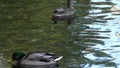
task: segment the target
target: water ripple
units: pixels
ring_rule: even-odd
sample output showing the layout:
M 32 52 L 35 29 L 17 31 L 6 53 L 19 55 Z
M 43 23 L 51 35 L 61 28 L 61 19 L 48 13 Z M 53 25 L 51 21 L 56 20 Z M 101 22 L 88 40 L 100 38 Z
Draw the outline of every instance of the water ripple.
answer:
M 82 26 L 76 26 L 77 28 L 85 26 L 89 28 L 84 28 L 76 29 L 76 30 L 72 32 L 72 36 L 77 36 L 77 38 L 81 41 L 78 41 L 74 40 L 74 44 L 76 44 L 80 46 L 81 42 L 91 48 L 89 49 L 91 50 L 85 50 L 84 55 L 85 59 L 86 57 L 87 63 L 83 65 L 84 64 L 79 65 L 83 68 L 119 68 L 120 66 L 120 62 L 119 64 L 120 58 L 119 60 L 120 52 L 120 29 L 119 31 L 120 27 L 120 6 L 118 5 L 120 2 L 117 0 L 91 0 L 90 5 L 89 3 L 90 8 L 88 8 L 88 12 L 89 11 L 83 18 L 79 17 L 77 23 L 81 23 L 80 24 L 78 24 Z M 86 6 L 87 5 L 83 5 L 79 4 L 81 5 L 75 5 L 78 7 L 82 6 Z M 83 10 L 81 11 L 85 11 L 87 10 Z M 78 10 L 80 10 L 79 8 Z

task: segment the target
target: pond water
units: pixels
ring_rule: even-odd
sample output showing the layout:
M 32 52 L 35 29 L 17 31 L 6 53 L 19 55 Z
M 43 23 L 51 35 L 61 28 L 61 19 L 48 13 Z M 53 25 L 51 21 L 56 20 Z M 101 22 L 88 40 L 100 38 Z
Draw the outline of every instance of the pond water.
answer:
M 119 51 L 120 45 L 120 11 L 119 7 L 120 8 L 119 4 L 120 4 L 119 0 L 76 0 L 76 4 L 75 2 L 74 7 L 76 10 L 76 17 L 73 24 L 69 25 L 66 24 L 66 21 L 63 21 L 57 24 L 53 24 L 53 21 L 51 21 L 52 11 L 56 8 L 65 6 L 66 2 L 65 0 L 33 0 L 23 0 L 17 1 L 13 0 L 7 1 L 9 0 L 1 0 L 0 3 L 0 33 L 0 55 L 6 59 L 6 62 L 9 61 L 8 66 L 3 64 L 3 63 L 0 59 L 0 65 L 4 68 L 7 66 L 6 68 L 12 68 L 10 63 L 14 63 L 10 58 L 12 53 L 16 51 L 30 52 L 31 51 L 39 51 L 56 53 L 65 57 L 59 62 L 60 68 L 120 68 L 120 58 L 119 60 L 120 53 L 120 49 Z

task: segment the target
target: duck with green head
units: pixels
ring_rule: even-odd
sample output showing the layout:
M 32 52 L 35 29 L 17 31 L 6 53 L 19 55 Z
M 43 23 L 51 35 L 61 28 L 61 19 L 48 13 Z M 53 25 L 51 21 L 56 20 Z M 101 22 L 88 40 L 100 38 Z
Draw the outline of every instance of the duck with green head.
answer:
M 62 56 L 57 56 L 53 54 L 44 53 L 40 52 L 35 52 L 29 53 L 26 55 L 25 53 L 21 52 L 14 52 L 12 55 L 12 59 L 16 61 L 17 61 L 16 67 L 17 66 L 18 66 L 22 68 L 54 68 L 57 62 L 58 61 L 64 57 Z

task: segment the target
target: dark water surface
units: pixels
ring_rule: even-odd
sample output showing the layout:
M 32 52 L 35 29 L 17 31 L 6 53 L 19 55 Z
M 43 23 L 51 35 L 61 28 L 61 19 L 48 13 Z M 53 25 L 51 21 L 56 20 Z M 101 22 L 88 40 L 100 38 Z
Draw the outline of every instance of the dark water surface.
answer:
M 1 0 L 0 3 L 0 53 L 1 57 L 4 57 L 6 61 L 11 61 L 10 63 L 13 63 L 10 57 L 13 52 L 18 51 L 28 52 L 31 51 L 36 51 L 51 52 L 59 54 L 64 56 L 64 58 L 59 62 L 60 68 L 120 68 L 120 58 L 119 60 L 120 52 L 120 22 L 120 5 L 119 7 L 120 1 L 118 0 L 76 0 L 76 2 L 74 5 L 76 12 L 77 17 L 76 17 L 74 22 L 72 25 L 68 25 L 67 26 L 66 21 L 60 22 L 61 23 L 55 25 L 51 20 L 51 15 L 54 9 L 56 8 L 65 6 L 66 1 L 64 0 L 18 0 L 20 1 L 14 0 Z M 0 67 L 7 68 L 11 68 L 9 63 L 7 66 L 5 61 L 5 63 L 0 60 Z

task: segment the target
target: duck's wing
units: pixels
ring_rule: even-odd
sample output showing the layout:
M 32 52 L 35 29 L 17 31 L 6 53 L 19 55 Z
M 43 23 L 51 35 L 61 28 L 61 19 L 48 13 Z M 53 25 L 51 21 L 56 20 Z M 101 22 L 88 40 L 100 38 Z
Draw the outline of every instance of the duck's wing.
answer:
M 56 62 L 62 59 L 63 57 L 64 56 L 60 56 L 55 59 L 53 60 Z
M 62 56 L 58 56 L 53 53 L 46 53 L 46 55 L 44 55 L 44 58 L 50 59 L 51 61 L 55 61 L 56 62 L 62 59 L 64 57 Z
M 58 8 L 53 12 L 56 13 L 63 13 L 67 10 L 64 8 Z

